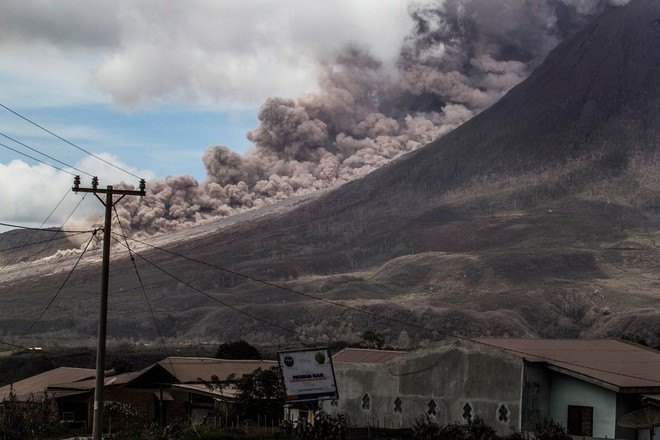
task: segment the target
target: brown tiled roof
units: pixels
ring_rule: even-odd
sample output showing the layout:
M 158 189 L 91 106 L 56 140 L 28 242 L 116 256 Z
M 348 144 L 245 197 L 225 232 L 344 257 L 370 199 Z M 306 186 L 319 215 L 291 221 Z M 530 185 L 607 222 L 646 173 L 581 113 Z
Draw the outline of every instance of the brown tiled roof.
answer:
M 201 380 L 210 382 L 213 376 L 217 376 L 219 380 L 225 380 L 232 374 L 239 378 L 246 374 L 252 373 L 259 368 L 266 370 L 273 366 L 277 366 L 277 361 L 265 360 L 227 360 L 211 358 L 193 357 L 169 357 L 158 363 L 161 367 L 165 369 L 179 381 L 183 383 L 195 383 Z
M 345 362 L 350 363 L 384 363 L 397 358 L 407 353 L 402 351 L 351 348 L 346 348 L 332 355 L 332 359 L 333 363 L 341 363 Z
M 50 386 L 57 383 L 68 383 L 82 381 L 95 377 L 95 370 L 91 369 L 87 369 L 66 367 L 61 367 L 39 374 L 15 383 L 12 385 L 8 385 L 0 388 L 0 401 L 9 398 L 9 394 L 12 387 L 16 396 L 19 400 L 28 400 L 32 396 L 36 399 L 43 398 L 45 390 Z
M 622 388 L 660 388 L 660 352 L 620 340 L 607 339 L 602 340 L 566 339 L 561 340 L 551 339 L 516 339 L 476 338 L 474 341 L 503 349 L 530 362 L 540 362 Z

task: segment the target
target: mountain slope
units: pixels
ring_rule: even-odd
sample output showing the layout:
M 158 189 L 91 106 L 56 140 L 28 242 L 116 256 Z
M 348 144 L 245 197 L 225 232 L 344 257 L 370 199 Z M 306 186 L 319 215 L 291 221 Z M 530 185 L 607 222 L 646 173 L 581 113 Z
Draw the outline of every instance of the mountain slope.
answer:
M 660 182 L 656 179 L 660 141 L 660 1 L 632 0 L 626 7 L 612 8 L 568 41 L 559 45 L 531 76 L 493 106 L 444 137 L 356 181 L 293 208 L 219 228 L 200 237 L 165 245 L 173 254 L 141 247 L 144 259 L 137 258 L 140 273 L 166 337 L 229 340 L 243 338 L 259 343 L 315 342 L 315 338 L 355 340 L 365 328 L 383 332 L 390 344 L 404 346 L 455 332 L 471 335 L 618 336 L 631 332 L 656 344 L 660 339 L 659 252 L 657 247 Z M 117 338 L 154 339 L 156 332 L 132 266 L 118 246 L 112 272 L 110 334 Z M 91 334 L 93 329 L 98 264 L 77 271 L 65 301 L 57 302 L 32 333 L 48 332 L 69 339 Z M 39 279 L 24 278 L 3 289 L 2 311 L 10 306 L 27 312 L 18 316 L 3 312 L 2 330 L 16 334 L 26 327 L 64 274 L 54 271 Z M 278 284 L 288 291 L 254 281 L 254 277 Z M 251 276 L 246 278 L 218 267 Z

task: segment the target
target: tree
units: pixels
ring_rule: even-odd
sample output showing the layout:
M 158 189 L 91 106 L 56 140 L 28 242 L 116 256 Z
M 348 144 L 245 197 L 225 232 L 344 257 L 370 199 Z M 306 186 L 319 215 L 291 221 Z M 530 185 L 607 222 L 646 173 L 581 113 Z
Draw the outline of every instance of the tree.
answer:
M 362 333 L 361 337 L 363 341 L 362 345 L 367 348 L 382 349 L 385 342 L 384 337 L 380 333 L 369 330 Z
M 285 395 L 281 379 L 280 371 L 278 366 L 274 366 L 263 371 L 260 367 L 252 373 L 243 375 L 241 378 L 236 380 L 235 384 L 238 394 L 237 410 L 245 417 L 267 416 L 270 419 L 281 418 L 283 410 L 283 404 Z
M 243 360 L 249 359 L 256 360 L 262 359 L 262 356 L 259 350 L 244 340 L 231 342 L 220 344 L 214 358 L 224 359 Z

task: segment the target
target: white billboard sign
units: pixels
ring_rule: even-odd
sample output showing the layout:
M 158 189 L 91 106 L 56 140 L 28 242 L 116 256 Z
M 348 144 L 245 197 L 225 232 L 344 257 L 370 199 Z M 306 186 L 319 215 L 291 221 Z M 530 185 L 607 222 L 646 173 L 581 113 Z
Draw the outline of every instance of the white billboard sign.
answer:
M 286 398 L 288 402 L 296 401 L 333 399 L 338 399 L 337 389 L 330 352 L 329 348 L 315 348 L 311 349 L 294 350 L 278 352 L 278 359 L 282 375 Z

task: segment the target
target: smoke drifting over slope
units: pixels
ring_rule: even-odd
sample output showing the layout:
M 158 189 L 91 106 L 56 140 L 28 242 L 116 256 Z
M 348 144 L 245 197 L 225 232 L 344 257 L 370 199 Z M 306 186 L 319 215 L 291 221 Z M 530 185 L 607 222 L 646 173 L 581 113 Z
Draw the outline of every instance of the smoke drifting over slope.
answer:
M 148 182 L 148 197 L 127 199 L 119 213 L 133 229 L 152 233 L 175 228 L 182 224 L 243 211 L 295 195 L 336 186 L 363 176 L 404 154 L 414 150 L 450 131 L 491 105 L 528 75 L 556 44 L 608 6 L 623 6 L 628 0 L 547 0 L 531 2 L 523 0 L 447 0 L 415 4 L 409 11 L 416 29 L 404 40 L 396 67 L 385 66 L 362 48 L 349 47 L 335 60 L 325 63 L 319 82 L 321 92 L 292 99 L 274 97 L 266 100 L 259 111 L 259 126 L 246 135 L 255 147 L 243 156 L 222 145 L 209 146 L 203 157 L 208 179 L 199 182 L 189 175 L 169 176 L 163 180 Z

